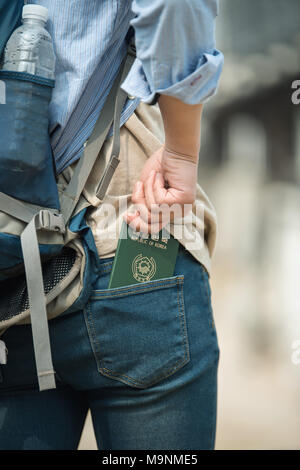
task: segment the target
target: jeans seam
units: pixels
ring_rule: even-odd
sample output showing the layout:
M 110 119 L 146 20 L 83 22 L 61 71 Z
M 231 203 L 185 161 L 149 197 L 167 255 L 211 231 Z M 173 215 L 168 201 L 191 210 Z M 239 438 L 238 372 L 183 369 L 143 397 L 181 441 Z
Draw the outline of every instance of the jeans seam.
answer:
M 166 378 L 173 374 L 189 361 L 189 353 L 186 328 L 184 328 L 185 324 L 184 319 L 185 315 L 183 303 L 183 290 L 184 276 L 179 276 L 175 283 L 167 287 L 177 287 L 177 300 L 179 317 L 184 353 L 184 357 L 175 363 L 172 367 L 149 383 L 140 381 L 125 374 L 118 373 L 105 367 L 101 366 L 101 362 L 97 356 L 101 349 L 95 333 L 95 329 L 92 317 L 92 312 L 90 308 L 90 302 L 85 309 L 90 313 L 87 316 L 88 323 L 91 322 L 92 329 L 87 325 L 88 330 L 92 339 L 97 347 L 97 350 L 92 346 L 93 351 L 99 372 L 105 375 L 113 378 L 114 377 L 119 379 L 124 378 L 128 383 L 128 381 L 141 388 L 149 387 L 162 379 Z M 179 299 L 179 292 L 181 292 L 181 303 Z
M 178 303 L 180 320 L 181 324 L 182 334 L 183 347 L 185 352 L 185 356 L 188 361 L 189 359 L 189 352 L 188 337 L 186 324 L 186 320 L 184 302 L 183 282 L 180 283 L 180 288 L 177 289 L 177 299 Z M 181 293 L 181 301 L 180 303 L 179 296 Z
M 201 277 L 204 285 L 206 297 L 207 305 L 209 310 L 210 316 L 210 322 L 209 326 L 213 329 L 214 329 L 214 323 L 213 314 L 210 297 L 207 283 L 208 283 L 207 279 L 205 278 L 202 266 L 200 266 L 201 268 Z
M 215 446 L 216 436 L 216 429 L 217 413 L 217 409 L 215 406 L 214 411 L 214 419 L 212 428 L 211 432 L 210 441 L 210 449 L 207 450 L 214 450 Z M 216 368 L 212 368 L 211 370 L 211 374 L 210 379 L 211 379 L 214 373 L 215 369 Z M 216 389 L 214 393 L 215 395 L 215 400 L 217 403 L 217 391 Z M 218 368 L 218 359 L 216 359 L 217 366 Z
M 84 314 L 85 322 L 87 327 L 88 333 L 91 339 L 90 343 L 92 348 L 93 353 L 97 366 L 98 370 L 100 370 L 101 366 L 101 362 L 98 356 L 99 353 L 100 355 L 101 346 L 100 348 L 100 343 L 98 342 L 94 324 L 90 307 L 90 303 L 88 302 L 85 309 L 84 310 Z M 94 349 L 96 345 L 97 349 Z
M 206 299 L 210 316 L 209 326 L 210 328 L 211 335 L 215 338 L 216 344 L 216 348 L 215 352 L 218 357 L 219 353 L 219 346 L 216 328 L 215 325 L 214 316 L 211 302 L 208 288 L 208 284 L 209 280 L 205 279 L 203 270 L 201 265 L 201 274 L 203 282 L 205 287 Z

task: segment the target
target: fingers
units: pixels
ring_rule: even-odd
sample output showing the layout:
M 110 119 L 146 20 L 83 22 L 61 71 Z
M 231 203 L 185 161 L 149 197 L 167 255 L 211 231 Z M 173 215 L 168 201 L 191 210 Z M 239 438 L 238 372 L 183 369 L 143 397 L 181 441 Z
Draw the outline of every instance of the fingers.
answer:
M 156 234 L 163 228 L 167 226 L 174 218 L 181 216 L 182 212 L 181 204 L 175 203 L 180 197 L 180 191 L 173 188 L 166 188 L 166 183 L 162 174 L 152 169 L 147 179 L 143 182 L 139 181 L 134 185 L 132 196 L 133 208 L 133 214 L 126 213 L 124 219 L 131 228 L 137 232 Z
M 137 181 L 134 186 L 132 196 L 132 203 L 133 201 L 136 205 L 137 204 L 145 202 L 144 183 L 141 181 Z
M 135 184 L 132 196 L 132 201 L 134 204 L 133 213 L 126 213 L 123 218 L 126 222 L 134 231 L 139 232 L 155 234 L 161 230 L 161 226 L 159 222 L 159 213 L 155 218 L 155 209 L 151 214 L 151 206 L 156 206 L 153 191 L 153 186 L 156 173 L 154 170 L 149 177 L 146 184 L 139 181 Z
M 149 177 L 145 183 L 145 196 L 147 207 L 151 215 L 151 223 L 153 224 L 161 222 L 161 215 L 160 210 L 161 210 L 155 195 L 155 186 L 158 173 L 154 171 L 152 171 L 149 176 Z
M 162 228 L 160 223 L 148 223 L 143 220 L 141 216 L 138 215 L 129 222 L 127 222 L 131 229 L 136 232 L 140 232 L 144 234 L 149 234 L 153 235 L 158 233 L 161 229 Z
M 154 193 L 154 182 L 156 178 L 156 171 L 152 169 L 149 176 L 146 180 L 144 185 L 145 191 L 145 198 L 148 209 L 152 210 L 151 209 L 151 206 L 155 206 L 156 204 Z
M 145 191 L 145 198 L 147 206 L 149 213 L 148 217 L 148 224 L 151 223 L 151 234 L 154 230 L 154 233 L 169 223 L 169 206 L 164 203 L 162 204 L 160 203 L 165 201 L 164 200 L 168 191 L 165 187 L 165 181 L 161 173 L 155 171 L 151 171 L 149 176 L 144 185 Z M 142 216 L 143 220 L 146 221 Z M 150 214 L 151 220 L 149 219 Z
M 162 174 L 160 173 L 156 173 L 156 176 L 154 180 L 153 187 L 153 197 L 157 204 L 161 204 L 165 202 L 166 202 L 166 198 L 168 193 L 168 189 L 166 189 L 165 185 L 165 181 Z
M 134 186 L 132 197 L 132 201 L 134 204 L 132 213 L 127 212 L 123 217 L 127 224 L 135 231 L 143 232 L 148 234 L 148 225 L 151 220 L 151 215 L 146 203 L 144 188 L 144 183 L 140 181 L 137 181 Z
M 134 204 L 134 210 L 138 211 L 141 218 L 144 222 L 149 224 L 158 222 L 158 215 L 156 218 L 155 214 L 159 212 L 159 208 L 155 200 L 153 187 L 156 175 L 156 171 L 151 171 L 149 176 L 145 182 L 143 183 L 139 181 L 136 184 L 132 196 L 132 201 Z

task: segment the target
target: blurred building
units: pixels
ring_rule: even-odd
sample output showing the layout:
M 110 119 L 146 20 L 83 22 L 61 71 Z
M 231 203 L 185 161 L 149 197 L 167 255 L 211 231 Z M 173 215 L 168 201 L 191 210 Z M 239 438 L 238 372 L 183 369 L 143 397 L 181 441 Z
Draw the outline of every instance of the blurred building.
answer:
M 264 128 L 267 141 L 266 157 L 269 176 L 274 179 L 299 182 L 300 175 L 295 146 L 297 142 L 294 135 L 299 131 L 299 109 L 292 104 L 291 99 L 292 92 L 291 85 L 293 81 L 300 78 L 300 31 L 299 27 L 300 7 L 300 0 L 251 0 L 221 0 L 220 5 L 220 14 L 217 25 L 218 46 L 224 51 L 226 60 L 218 97 L 212 101 L 210 108 L 217 143 L 214 157 L 218 160 L 225 157 L 222 150 L 227 131 L 232 119 L 240 113 L 246 114 Z
M 212 275 L 214 309 L 221 347 L 219 417 L 217 447 L 222 448 L 300 448 L 300 367 L 291 362 L 292 344 L 300 338 L 300 304 L 299 297 L 300 247 L 300 106 L 292 103 L 292 83 L 300 78 L 300 1 L 294 0 L 221 0 L 219 17 L 217 23 L 217 47 L 225 53 L 225 64 L 218 94 L 205 108 L 202 138 L 201 160 L 199 174 L 200 182 L 211 198 L 217 210 L 219 221 L 219 234 Z

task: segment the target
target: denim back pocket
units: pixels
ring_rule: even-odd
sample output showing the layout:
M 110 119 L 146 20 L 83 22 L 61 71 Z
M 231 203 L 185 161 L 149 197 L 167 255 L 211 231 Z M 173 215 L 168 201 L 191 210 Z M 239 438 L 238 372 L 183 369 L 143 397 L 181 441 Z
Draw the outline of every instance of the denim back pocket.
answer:
M 99 373 L 137 388 L 146 388 L 173 374 L 189 362 L 189 349 L 185 315 L 183 290 L 184 280 L 183 275 L 169 278 L 126 287 L 104 290 L 94 290 L 85 312 L 86 322 Z

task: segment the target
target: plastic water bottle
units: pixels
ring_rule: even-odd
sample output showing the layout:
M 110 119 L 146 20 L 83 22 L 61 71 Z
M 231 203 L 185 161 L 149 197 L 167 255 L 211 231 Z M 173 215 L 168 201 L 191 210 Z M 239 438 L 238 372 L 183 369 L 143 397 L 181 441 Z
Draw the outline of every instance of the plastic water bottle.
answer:
M 49 79 L 54 79 L 55 67 L 55 57 L 51 37 L 49 33 L 45 28 L 48 18 L 48 9 L 39 5 L 31 4 L 23 6 L 22 15 L 22 25 L 13 32 L 6 45 L 4 53 L 2 70 L 11 71 L 23 72 Z
M 48 17 L 48 8 L 31 4 L 23 7 L 22 15 L 23 25 L 14 31 L 8 41 L 4 51 L 3 67 L 0 71 L 0 80 L 4 83 L 6 96 L 5 104 L 0 105 L 0 191 L 28 202 L 39 203 L 36 189 L 46 177 L 47 171 L 52 171 L 53 162 L 49 134 L 49 105 L 51 100 L 54 83 L 55 59 L 51 37 L 45 28 Z

